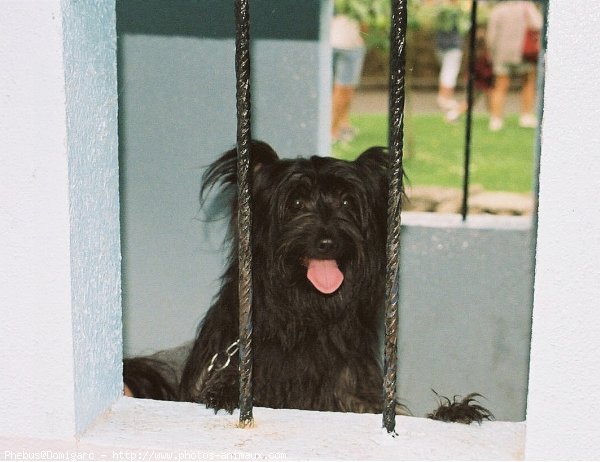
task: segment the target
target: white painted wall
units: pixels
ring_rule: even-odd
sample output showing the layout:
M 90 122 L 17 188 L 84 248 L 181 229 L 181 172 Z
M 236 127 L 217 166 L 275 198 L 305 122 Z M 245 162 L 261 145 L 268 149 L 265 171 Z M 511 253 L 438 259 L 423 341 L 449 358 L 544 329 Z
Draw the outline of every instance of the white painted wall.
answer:
M 527 423 L 526 457 L 533 459 L 596 459 L 600 457 L 600 402 L 597 396 L 600 385 L 600 201 L 598 197 L 600 189 L 600 44 L 597 39 L 600 28 L 600 2 L 585 0 L 550 0 L 546 71 L 545 106 L 542 139 L 539 218 Z
M 55 0 L 5 0 L 0 3 L 0 263 L 0 303 L 3 318 L 0 329 L 0 395 L 3 401 L 0 416 L 0 433 L 48 437 L 73 435 L 81 431 L 119 396 L 121 345 L 118 195 L 115 30 L 114 2 L 75 2 Z
M 1 371 L 0 382 L 3 410 L 0 414 L 1 433 L 30 434 L 33 422 L 40 435 L 69 434 L 74 426 L 73 355 L 70 274 L 69 192 L 66 135 L 65 95 L 60 1 L 21 2 L 17 1 L 3 2 L 0 17 L 0 84 L 2 101 L 0 105 L 0 208 L 0 302 L 3 320 L 0 329 Z

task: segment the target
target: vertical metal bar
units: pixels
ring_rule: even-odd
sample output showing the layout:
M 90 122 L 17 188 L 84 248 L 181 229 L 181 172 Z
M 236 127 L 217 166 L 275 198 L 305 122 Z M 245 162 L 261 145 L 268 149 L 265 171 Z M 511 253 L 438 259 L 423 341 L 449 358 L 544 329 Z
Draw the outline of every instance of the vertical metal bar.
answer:
M 240 360 L 239 368 L 240 376 L 240 413 L 239 420 L 240 426 L 244 427 L 252 424 L 253 420 L 252 408 L 253 404 L 252 393 L 252 295 L 251 212 L 249 179 L 250 163 L 251 130 L 250 117 L 250 34 L 249 0 L 235 0 L 236 33 L 236 48 L 235 57 L 237 112 L 237 140 L 238 162 L 237 166 L 238 180 L 238 223 L 239 289 L 239 330 L 240 346 L 239 350 Z
M 471 13 L 471 23 L 469 49 L 468 86 L 467 87 L 467 100 L 468 104 L 466 117 L 465 132 L 465 149 L 464 162 L 463 185 L 462 210 L 462 220 L 465 221 L 468 213 L 468 204 L 471 156 L 472 140 L 472 114 L 474 99 L 474 78 L 476 58 L 477 22 L 477 10 L 478 0 L 472 0 Z
M 397 353 L 397 332 L 398 322 L 400 231 L 401 223 L 401 207 L 403 171 L 402 164 L 404 116 L 407 13 L 407 0 L 392 0 L 392 17 L 390 37 L 390 85 L 389 146 L 390 160 L 388 202 L 388 220 L 386 280 L 384 365 L 384 392 L 383 425 L 390 434 L 395 430 Z

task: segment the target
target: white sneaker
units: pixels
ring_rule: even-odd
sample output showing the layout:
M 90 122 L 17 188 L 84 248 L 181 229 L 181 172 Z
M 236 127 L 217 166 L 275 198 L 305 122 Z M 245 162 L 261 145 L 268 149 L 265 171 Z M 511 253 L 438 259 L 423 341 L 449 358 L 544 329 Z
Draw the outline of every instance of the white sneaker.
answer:
M 437 103 L 440 108 L 445 111 L 448 111 L 454 109 L 458 106 L 458 102 L 452 98 L 442 97 L 444 96 L 438 96 L 437 99 Z
M 496 117 L 491 117 L 489 123 L 489 130 L 495 132 L 496 132 L 502 129 L 504 124 L 503 119 Z
M 339 140 L 349 143 L 350 142 L 355 138 L 357 134 L 357 130 L 351 127 L 340 128 Z
M 534 115 L 530 114 L 521 114 L 519 118 L 519 126 L 523 128 L 537 128 L 538 124 L 537 118 Z
M 453 123 L 457 121 L 461 115 L 461 114 L 458 109 L 452 109 L 445 113 L 445 120 L 449 123 Z

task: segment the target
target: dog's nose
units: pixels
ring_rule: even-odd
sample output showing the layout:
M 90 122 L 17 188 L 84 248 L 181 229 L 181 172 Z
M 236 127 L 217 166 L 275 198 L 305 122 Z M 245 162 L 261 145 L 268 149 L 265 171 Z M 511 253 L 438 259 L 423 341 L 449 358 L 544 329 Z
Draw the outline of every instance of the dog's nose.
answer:
M 317 246 L 317 250 L 322 253 L 326 253 L 335 250 L 336 246 L 335 242 L 333 239 L 329 238 L 323 238 L 318 241 Z

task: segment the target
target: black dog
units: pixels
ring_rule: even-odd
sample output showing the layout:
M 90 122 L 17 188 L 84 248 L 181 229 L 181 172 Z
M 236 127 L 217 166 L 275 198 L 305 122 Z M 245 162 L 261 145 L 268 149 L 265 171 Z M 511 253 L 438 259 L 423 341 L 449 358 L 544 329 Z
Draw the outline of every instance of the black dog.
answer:
M 382 377 L 378 334 L 382 318 L 384 290 L 388 155 L 383 148 L 370 148 L 352 162 L 319 157 L 291 160 L 280 159 L 271 147 L 261 142 L 252 142 L 252 174 L 253 336 L 254 361 L 253 372 L 254 405 L 263 407 L 377 413 L 382 411 Z M 152 397 L 152 387 L 159 390 L 153 397 L 203 403 L 212 408 L 232 411 L 238 406 L 239 394 L 238 355 L 230 355 L 231 363 L 220 370 L 227 350 L 234 351 L 238 333 L 238 270 L 235 219 L 237 212 L 236 181 L 236 151 L 232 149 L 211 165 L 205 174 L 202 194 L 219 185 L 233 196 L 230 230 L 232 242 L 229 264 L 216 300 L 205 317 L 187 361 L 177 390 L 170 389 L 156 365 L 142 360 L 128 360 L 125 364 L 125 380 L 135 396 Z M 474 394 L 461 402 L 449 401 L 429 417 L 468 422 L 492 417 L 486 410 L 474 403 Z M 211 370 L 211 360 L 216 354 L 218 359 Z M 143 373 L 144 367 L 151 371 L 152 376 Z

